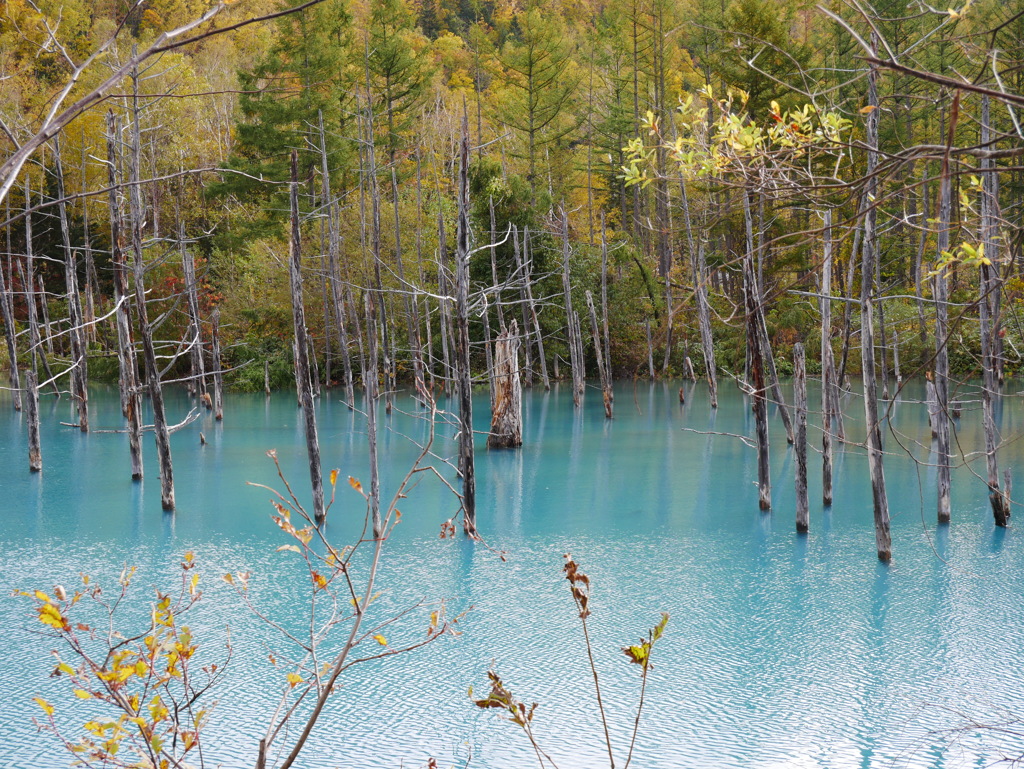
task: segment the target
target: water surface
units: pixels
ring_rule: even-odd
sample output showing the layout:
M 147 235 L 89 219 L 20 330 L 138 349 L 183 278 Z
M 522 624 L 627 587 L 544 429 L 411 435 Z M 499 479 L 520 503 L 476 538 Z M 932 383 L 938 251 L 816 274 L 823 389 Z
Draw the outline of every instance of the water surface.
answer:
M 704 387 L 686 383 L 687 403 L 679 404 L 678 384 L 619 383 L 614 422 L 605 421 L 599 391 L 589 389 L 583 410 L 575 411 L 567 390 L 524 394 L 524 448 L 491 453 L 477 440 L 478 526 L 490 545 L 507 553 L 507 562 L 477 543 L 439 537 L 440 524 L 457 509 L 444 486 L 425 477 L 409 498 L 381 567 L 381 613 L 421 599 L 446 601 L 449 615 L 465 611 L 460 634 L 407 656 L 354 668 L 318 726 L 301 766 L 313 769 L 438 765 L 509 769 L 532 765 L 532 752 L 514 727 L 471 705 L 466 689 L 486 690 L 486 671 L 493 666 L 523 700 L 538 702 L 537 737 L 562 769 L 590 769 L 608 762 L 579 625 L 561 570 L 563 553 L 570 552 L 594 580 L 592 632 L 615 747 L 622 765 L 634 717 L 640 677 L 618 648 L 637 641 L 665 610 L 672 618 L 656 653 L 634 764 L 638 767 L 981 767 L 1024 752 L 1024 740 L 1005 734 L 951 732 L 968 717 L 989 721 L 1024 714 L 1024 555 L 1016 530 L 994 530 L 986 497 L 980 410 L 970 391 L 956 438 L 971 464 L 954 472 L 952 526 L 936 528 L 931 444 L 919 385 L 910 385 L 893 405 L 885 466 L 893 521 L 893 564 L 876 563 L 866 462 L 861 450 L 850 446 L 836 457 L 835 505 L 825 510 L 820 501 L 820 456 L 810 452 L 811 533 L 798 537 L 794 527 L 793 457 L 776 414 L 771 416 L 773 512 L 757 511 L 755 452 L 735 436 L 752 434 L 751 411 L 735 388 L 725 387 L 712 414 Z M 172 436 L 178 511 L 162 514 L 152 438 L 145 437 L 146 479 L 130 481 L 126 436 L 73 430 L 71 405 L 42 397 L 44 473 L 28 474 L 24 424 L 0 394 L 0 490 L 6 503 L 0 522 L 0 591 L 74 583 L 80 571 L 110 582 L 126 562 L 139 566 L 138 593 L 125 618 L 144 612 L 153 587 L 170 588 L 180 553 L 193 549 L 207 578 L 204 602 L 191 622 L 206 654 L 217 658 L 229 626 L 235 652 L 207 739 L 207 755 L 226 767 L 254 765 L 255 746 L 284 676 L 266 660 L 279 641 L 216 577 L 226 571 L 251 570 L 254 598 L 288 626 L 302 625 L 304 582 L 270 517 L 269 494 L 246 481 L 280 486 L 265 452 L 274 448 L 296 490 L 308 485 L 302 428 L 292 392 L 273 396 L 227 396 L 223 424 L 206 416 Z M 62 682 L 48 677 L 53 663 L 23 600 L 0 599 L 0 767 L 49 769 L 69 765 L 52 735 L 35 733 L 33 696 L 44 696 L 72 721 L 74 707 Z M 367 481 L 364 422 L 333 394 L 318 403 L 324 467 Z M 393 492 L 429 431 L 412 399 L 400 396 L 394 416 L 380 416 L 384 491 Z M 330 534 L 342 542 L 359 530 L 365 507 L 343 481 L 330 516 Z M 1007 398 L 1000 413 L 1004 465 L 1020 467 L 1022 408 Z M 120 428 L 116 391 L 93 390 L 93 428 Z M 863 403 L 847 396 L 847 432 L 855 442 L 863 431 Z M 441 423 L 434 449 L 442 457 L 454 455 L 454 428 Z M 176 391 L 168 399 L 172 422 L 189 412 L 189 399 Z M 422 615 L 391 639 L 414 638 L 426 629 Z M 476 429 L 487 429 L 487 396 L 475 400 Z M 820 447 L 819 419 L 812 414 L 810 441 Z

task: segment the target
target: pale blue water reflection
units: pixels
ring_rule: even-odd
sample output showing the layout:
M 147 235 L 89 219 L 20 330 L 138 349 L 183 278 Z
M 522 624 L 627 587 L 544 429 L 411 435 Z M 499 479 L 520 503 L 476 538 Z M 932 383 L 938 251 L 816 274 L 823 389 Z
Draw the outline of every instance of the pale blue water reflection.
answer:
M 508 552 L 507 564 L 472 542 L 438 539 L 439 523 L 455 510 L 445 489 L 425 479 L 401 508 L 405 514 L 383 563 L 384 610 L 420 597 L 447 600 L 452 614 L 470 608 L 460 635 L 411 655 L 354 671 L 322 720 L 303 767 L 420 767 L 433 755 L 441 765 L 509 769 L 531 765 L 531 752 L 514 728 L 470 704 L 466 688 L 482 689 L 492 664 L 523 699 L 540 702 L 536 732 L 562 769 L 590 769 L 606 760 L 579 628 L 560 569 L 563 552 L 571 552 L 594 580 L 593 629 L 615 745 L 625 756 L 639 680 L 620 651 L 668 611 L 673 617 L 656 657 L 635 764 L 639 767 L 979 767 L 1024 751 L 1024 740 L 998 735 L 953 736 L 961 712 L 987 720 L 1024 712 L 1024 555 L 1017 531 L 994 531 L 982 481 L 965 468 L 954 474 L 953 526 L 935 531 L 933 471 L 908 459 L 901 444 L 927 463 L 931 447 L 918 385 L 911 385 L 895 405 L 886 471 L 893 513 L 894 564 L 886 568 L 875 561 L 866 462 L 856 447 L 838 456 L 834 507 L 820 505 L 820 460 L 811 452 L 811 533 L 803 538 L 794 533 L 792 458 L 777 418 L 772 420 L 773 513 L 757 511 L 755 455 L 734 434 L 751 434 L 751 414 L 735 389 L 724 389 L 717 414 L 709 411 L 705 387 L 686 384 L 687 403 L 678 404 L 678 384 L 619 383 L 615 421 L 607 423 L 596 389 L 577 412 L 566 390 L 524 395 L 525 446 L 519 451 L 488 452 L 478 439 L 479 526 L 491 544 Z M 42 399 L 44 473 L 28 474 L 23 423 L 0 399 L 0 489 L 6 502 L 0 532 L 5 553 L 0 590 L 72 583 L 80 571 L 111 579 L 126 561 L 140 566 L 140 586 L 168 584 L 179 554 L 193 548 L 208 579 L 205 605 L 192 624 L 213 658 L 229 625 L 236 652 L 209 737 L 213 756 L 226 767 L 248 766 L 282 674 L 265 663 L 267 632 L 214 577 L 228 570 L 253 570 L 255 595 L 288 623 L 301 621 L 297 574 L 269 517 L 268 493 L 244 483 L 275 481 L 265 450 L 276 448 L 288 477 L 300 488 L 307 480 L 301 427 L 293 395 L 230 396 L 222 425 L 206 416 L 172 437 L 179 510 L 172 516 L 161 514 L 152 439 L 145 441 L 147 479 L 131 483 L 124 435 L 79 432 L 58 423 L 73 420 L 69 403 Z M 51 736 L 34 733 L 32 696 L 68 703 L 22 601 L 2 600 L 0 767 L 48 769 L 68 764 Z M 324 466 L 367 480 L 363 425 L 336 397 L 324 397 L 319 406 Z M 408 466 L 427 427 L 411 415 L 381 416 L 384 489 L 392 489 Z M 342 482 L 331 518 L 332 532 L 343 538 L 362 522 L 360 500 Z M 94 428 L 121 426 L 115 392 L 94 390 Z M 957 432 L 963 452 L 981 449 L 980 412 L 969 402 Z M 1001 418 L 1005 439 L 1020 434 L 1023 411 L 1016 401 L 1006 401 Z M 847 433 L 858 441 L 864 415 L 858 399 L 847 396 Z M 1003 451 L 1002 462 L 1020 468 L 1021 444 L 1014 441 Z M 177 392 L 168 400 L 175 420 L 190 409 L 186 397 Z M 482 393 L 474 404 L 479 431 L 487 427 L 487 397 Z M 436 449 L 453 454 L 453 428 L 441 427 Z M 417 412 L 410 398 L 398 398 L 399 410 Z

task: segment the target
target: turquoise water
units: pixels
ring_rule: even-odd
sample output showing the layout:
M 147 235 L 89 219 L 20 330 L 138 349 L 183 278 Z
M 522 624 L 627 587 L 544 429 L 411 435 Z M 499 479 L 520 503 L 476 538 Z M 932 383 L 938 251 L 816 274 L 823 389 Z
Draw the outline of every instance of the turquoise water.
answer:
M 316 729 L 302 767 L 416 767 L 435 756 L 440 766 L 506 769 L 535 765 L 528 745 L 513 726 L 470 704 L 467 688 L 483 692 L 492 665 L 521 699 L 540 702 L 534 726 L 540 743 L 562 769 L 608 765 L 579 626 L 561 571 L 563 553 L 570 552 L 594 581 L 592 631 L 614 744 L 623 765 L 640 681 L 618 647 L 635 641 L 667 610 L 672 618 L 656 653 L 634 763 L 635 767 L 981 767 L 1024 752 L 1024 738 L 1004 733 L 954 733 L 967 717 L 993 723 L 1024 713 L 1024 553 L 1017 530 L 994 530 L 984 488 L 980 409 L 969 394 L 957 437 L 971 464 L 954 472 L 952 526 L 936 530 L 930 444 L 921 388 L 912 384 L 894 405 L 886 468 L 893 518 L 894 562 L 888 567 L 876 563 L 866 460 L 855 446 L 836 457 L 835 504 L 827 511 L 820 504 L 820 458 L 810 453 L 811 533 L 800 538 L 794 528 L 793 458 L 776 415 L 772 419 L 773 513 L 757 511 L 755 452 L 730 434 L 752 434 L 751 414 L 737 390 L 726 387 L 712 416 L 704 387 L 687 384 L 687 404 L 678 403 L 678 384 L 619 383 L 614 422 L 605 422 L 599 391 L 589 389 L 583 411 L 574 410 L 567 390 L 524 395 L 524 449 L 489 453 L 477 438 L 479 527 L 490 545 L 507 553 L 507 562 L 479 544 L 438 538 L 441 522 L 455 511 L 451 495 L 426 477 L 410 496 L 382 564 L 380 613 L 421 598 L 447 601 L 449 615 L 468 610 L 457 636 L 416 652 L 351 670 Z M 146 481 L 132 484 L 124 435 L 78 432 L 59 423 L 73 421 L 70 404 L 42 398 L 44 473 L 29 475 L 23 423 L 0 395 L 0 492 L 6 504 L 0 519 L 0 591 L 74 584 L 80 571 L 111 583 L 125 563 L 139 565 L 138 592 L 126 618 L 145 610 L 153 586 L 171 587 L 179 554 L 194 549 L 207 592 L 191 623 L 206 655 L 218 658 L 229 625 L 235 650 L 207 738 L 208 765 L 253 766 L 256 744 L 284 676 L 267 662 L 267 644 L 281 645 L 216 576 L 226 571 L 251 570 L 253 597 L 287 625 L 301 624 L 303 585 L 270 514 L 269 493 L 245 483 L 277 481 L 265 451 L 274 448 L 296 489 L 307 483 L 301 422 L 291 392 L 273 396 L 228 396 L 222 425 L 205 416 L 172 436 L 178 508 L 174 516 L 161 513 L 152 438 L 146 436 Z M 65 684 L 47 676 L 54 666 L 25 601 L 0 599 L 0 767 L 47 769 L 69 765 L 53 736 L 34 731 L 35 695 L 51 700 L 70 724 L 77 714 Z M 335 396 L 321 398 L 319 418 L 324 465 L 367 481 L 363 425 Z M 412 400 L 401 396 L 380 440 L 385 492 L 393 490 L 427 431 Z M 362 524 L 363 502 L 341 481 L 328 531 L 343 542 Z M 93 391 L 93 428 L 121 426 L 115 391 Z M 1022 434 L 1024 410 L 1008 398 L 1000 416 L 1005 439 Z M 850 438 L 858 440 L 864 424 L 861 401 L 846 397 Z M 1022 443 L 1012 441 L 1000 455 L 1003 466 L 1021 467 Z M 435 451 L 454 455 L 453 428 L 441 425 Z M 427 623 L 420 614 L 391 640 L 419 637 Z M 172 422 L 188 413 L 188 398 L 170 394 Z M 476 399 L 477 430 L 487 428 L 487 397 Z M 811 445 L 821 444 L 812 416 Z

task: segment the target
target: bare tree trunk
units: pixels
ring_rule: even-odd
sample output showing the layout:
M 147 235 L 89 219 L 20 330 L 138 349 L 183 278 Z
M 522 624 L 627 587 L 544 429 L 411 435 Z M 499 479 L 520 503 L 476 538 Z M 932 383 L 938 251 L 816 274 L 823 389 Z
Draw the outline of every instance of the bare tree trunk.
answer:
M 707 284 L 707 268 L 704 250 L 704 243 L 697 244 L 693 232 L 691 215 L 684 180 L 680 176 L 680 190 L 690 255 L 690 261 L 698 312 L 698 322 L 709 392 L 711 408 L 717 409 L 717 377 Z
M 455 342 L 448 297 L 453 296 L 447 276 L 446 261 L 447 250 L 443 211 L 438 210 L 438 278 L 439 294 L 444 298 L 439 303 L 439 318 L 443 363 L 443 372 L 444 390 L 447 395 L 452 391 L 453 383 L 453 357 L 450 347 Z
M 601 217 L 601 244 L 602 248 L 601 297 L 602 305 L 603 341 L 604 360 L 610 383 L 612 376 L 612 368 L 610 350 L 610 340 L 608 306 L 608 249 L 604 213 Z M 614 401 L 613 391 L 611 395 Z
M 369 351 L 368 364 L 369 368 L 364 379 L 366 399 L 367 432 L 370 467 L 370 489 L 368 501 L 373 536 L 378 539 L 382 534 L 382 525 L 380 513 L 380 488 L 377 443 L 377 405 L 379 397 L 378 350 L 377 323 L 375 302 L 377 298 L 371 293 L 367 293 L 364 298 L 366 317 L 367 336 Z
M 532 264 L 530 246 L 529 230 L 527 228 L 524 232 L 523 246 L 524 258 L 522 263 L 517 263 L 517 268 L 523 272 L 528 306 L 536 339 L 541 375 L 545 391 L 551 390 L 544 347 L 542 331 L 532 291 L 531 268 Z M 524 333 L 528 330 L 524 329 Z
M 132 143 L 130 159 L 130 223 L 134 270 L 135 304 L 143 352 L 154 422 L 154 432 L 158 458 L 162 508 L 166 511 L 174 510 L 175 504 L 172 459 L 159 370 L 146 306 L 145 287 L 145 266 L 143 261 L 142 238 L 143 211 L 141 193 L 141 157 L 137 70 L 132 71 L 133 96 L 132 101 Z
M 65 256 L 65 271 L 68 309 L 70 326 L 69 333 L 72 362 L 71 377 L 71 393 L 77 404 L 79 417 L 79 427 L 82 432 L 88 432 L 89 426 L 87 359 L 87 342 L 85 336 L 83 313 L 78 286 L 77 254 L 71 245 L 71 238 L 66 206 L 64 200 L 66 196 L 59 138 L 54 138 L 54 159 L 60 223 Z
M 335 316 L 344 371 L 346 400 L 349 409 L 354 410 L 354 382 L 346 323 L 347 314 L 345 305 L 344 292 L 338 267 L 337 226 L 335 222 L 331 227 L 333 241 L 329 248 L 329 266 Z M 332 219 L 334 215 L 332 210 Z
M 648 359 L 649 377 L 652 382 L 655 378 L 653 354 L 653 347 L 650 323 L 649 319 L 645 318 L 644 323 L 646 339 L 647 343 Z
M 996 205 L 996 173 L 993 161 L 984 157 L 980 162 L 983 183 L 981 199 L 981 233 L 986 261 L 981 266 L 979 307 L 983 381 L 982 397 L 989 498 L 996 526 L 1007 527 L 1011 514 L 1011 503 L 1009 495 L 1000 489 L 997 450 L 1000 441 L 994 415 L 993 402 L 999 395 L 992 316 L 995 298 L 1001 288 L 998 276 L 999 246 L 995 209 Z M 981 145 L 987 147 L 990 140 L 990 108 L 989 97 L 985 96 L 982 102 Z
M 753 404 L 755 422 L 758 471 L 759 506 L 762 511 L 769 511 L 771 507 L 771 487 L 767 414 L 767 396 L 763 361 L 764 347 L 760 340 L 761 313 L 754 262 L 754 244 L 749 202 L 744 191 L 744 204 L 746 224 L 746 245 L 744 263 L 744 292 L 746 319 L 747 358 L 749 362 L 750 379 L 748 385 Z
M 318 525 L 323 523 L 325 518 L 325 508 L 322 475 L 315 409 L 312 393 L 308 355 L 308 344 L 302 286 L 298 196 L 298 164 L 297 151 L 292 150 L 291 157 L 289 269 L 296 356 L 295 366 L 301 407 L 303 413 L 313 500 L 314 520 Z
M 31 472 L 40 472 L 42 468 L 38 395 L 37 376 L 34 370 L 30 368 L 25 371 L 24 378 L 25 386 L 24 395 L 28 433 L 29 455 L 29 468 Z
M 495 351 L 494 360 L 495 402 L 492 412 L 491 428 L 487 443 L 488 448 L 515 448 L 522 445 L 522 392 L 519 373 L 518 352 L 520 342 L 517 322 L 513 319 L 495 340 Z
M 947 279 L 944 270 L 939 269 L 934 276 L 933 292 L 936 309 L 935 326 L 935 347 L 936 351 L 934 378 L 936 398 L 937 478 L 937 518 L 939 523 L 948 523 L 950 519 L 950 440 L 948 330 L 948 292 Z M 949 234 L 952 204 L 952 182 L 947 154 L 942 163 L 936 262 L 940 261 L 949 248 Z M 950 120 L 950 137 L 956 121 Z M 960 99 L 958 93 L 953 100 Z
M 772 395 L 785 428 L 788 443 L 792 444 L 794 440 L 793 426 L 781 389 L 768 335 L 763 309 L 763 289 L 758 278 L 761 268 L 754 268 L 753 275 L 755 282 L 752 288 L 756 301 L 757 311 L 753 330 L 761 348 L 762 365 L 766 368 Z M 754 252 L 754 236 L 752 215 L 748 192 L 743 192 L 743 200 L 748 247 Z M 758 237 L 763 240 L 763 233 L 759 233 Z
M 211 335 L 211 347 L 213 371 L 212 376 L 214 385 L 212 403 L 215 420 L 219 421 L 223 420 L 223 370 L 220 345 L 220 311 L 219 307 L 212 312 Z
M 402 258 L 399 207 L 399 199 L 396 170 L 392 167 L 391 173 L 394 208 L 395 230 L 395 247 L 396 269 L 405 306 L 408 338 L 411 349 L 414 377 L 414 387 L 418 397 L 423 397 L 425 390 L 422 351 L 420 336 L 420 323 L 417 303 L 410 286 L 406 283 Z
M 189 337 L 192 384 L 200 403 L 206 404 L 208 400 L 205 366 L 203 351 L 202 326 L 199 308 L 194 256 L 186 247 L 183 221 L 179 223 L 179 245 L 182 262 L 189 317 Z
M 95 323 L 95 302 L 94 293 L 97 288 L 96 279 L 96 270 L 92 252 L 89 222 L 89 203 L 87 197 L 82 204 L 83 238 L 83 251 L 85 263 L 85 319 L 87 341 L 95 342 L 97 338 Z M 83 180 L 87 179 L 87 152 L 85 140 L 85 133 L 83 128 L 82 147 L 82 155 L 80 173 Z
M 520 277 L 520 299 L 522 316 L 524 363 L 524 386 L 533 387 L 533 365 L 530 340 L 530 319 L 531 305 L 528 300 L 526 288 L 529 280 L 522 267 L 521 246 L 518 229 L 514 224 L 512 228 L 513 250 L 517 272 Z
M 54 376 L 50 368 L 39 326 L 39 308 L 36 297 L 36 279 L 34 263 L 33 226 L 33 218 L 29 212 L 32 206 L 30 186 L 26 180 L 25 191 L 25 236 L 26 240 L 25 267 L 21 270 L 21 262 L 18 262 L 20 278 L 26 292 L 26 302 L 28 313 L 30 347 L 33 371 L 37 371 L 39 362 L 41 362 L 46 376 L 49 381 L 56 397 L 60 399 L 60 393 Z
M 891 561 L 891 545 L 890 522 L 884 475 L 881 433 L 878 414 L 874 349 L 872 277 L 875 273 L 875 261 L 877 257 L 876 208 L 878 149 L 878 116 L 877 69 L 873 64 L 869 71 L 869 105 L 873 107 L 867 117 L 867 134 L 868 156 L 865 194 L 862 200 L 866 210 L 864 214 L 864 241 L 861 276 L 861 345 L 862 349 L 864 398 L 867 436 L 866 441 L 869 469 L 872 487 L 877 556 L 881 562 Z
M 824 252 L 821 283 L 821 316 L 822 410 L 823 503 L 831 506 L 833 497 L 833 423 L 839 413 L 839 397 L 832 346 L 831 301 L 832 266 L 833 256 L 832 227 L 832 210 L 826 208 L 824 226 Z
M 12 404 L 15 411 L 22 411 L 22 396 L 20 370 L 18 365 L 17 334 L 13 311 L 13 300 L 12 291 L 7 281 L 7 269 L 0 264 L 0 310 L 3 316 L 5 338 L 9 360 L 9 378 L 11 386 Z M 7 217 L 8 223 L 6 232 L 7 254 L 8 264 L 12 256 L 12 243 L 10 223 L 10 207 L 8 198 L 7 203 Z
M 42 322 L 43 340 L 45 344 L 47 355 L 52 357 L 54 353 L 53 335 L 47 293 L 42 275 L 36 273 L 36 291 L 35 296 L 38 297 L 40 313 L 42 317 Z
M 458 469 L 463 481 L 463 501 L 464 527 L 467 535 L 476 535 L 475 484 L 475 464 L 473 447 L 472 386 L 470 367 L 469 332 L 469 261 L 471 250 L 470 243 L 469 202 L 469 138 L 467 117 L 464 111 L 460 153 L 458 208 L 458 220 L 456 236 L 456 306 L 455 373 L 458 391 L 460 424 Z
M 794 346 L 794 378 L 796 433 L 796 471 L 795 484 L 796 506 L 796 529 L 798 533 L 806 533 L 809 529 L 809 506 L 807 482 L 807 407 L 806 362 L 805 353 L 803 344 L 799 343 Z
M 127 268 L 124 257 L 124 240 L 120 199 L 121 195 L 119 176 L 118 128 L 112 111 L 108 111 L 107 121 L 108 135 L 108 163 L 109 199 L 111 234 L 111 253 L 118 342 L 119 384 L 122 412 L 128 423 L 129 445 L 133 480 L 141 480 L 143 476 L 141 437 L 141 398 L 135 349 L 129 308 Z
M 611 377 L 602 350 L 601 332 L 598 323 L 592 295 L 588 289 L 585 293 L 590 319 L 595 353 L 602 389 L 606 419 L 613 419 L 613 402 Z
M 270 380 L 269 367 L 269 361 L 264 359 L 264 385 L 265 395 L 269 397 L 271 394 Z
M 561 225 L 563 268 L 563 287 L 567 320 L 567 333 L 572 379 L 573 402 L 580 407 L 584 390 L 583 362 L 579 354 L 580 348 L 577 337 L 578 331 L 578 323 L 572 305 L 569 263 L 570 250 L 567 213 L 563 210 L 561 214 Z

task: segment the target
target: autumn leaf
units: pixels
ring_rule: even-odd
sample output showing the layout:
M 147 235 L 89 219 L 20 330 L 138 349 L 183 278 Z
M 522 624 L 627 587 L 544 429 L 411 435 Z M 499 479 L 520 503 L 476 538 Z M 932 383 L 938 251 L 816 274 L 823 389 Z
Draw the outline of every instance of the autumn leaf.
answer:
M 869 114 L 877 108 L 875 105 L 867 105 L 859 110 L 860 114 Z
M 353 477 L 349 476 L 348 480 L 351 487 L 357 491 L 362 494 L 363 492 L 361 483 Z
M 302 678 L 299 674 L 292 672 L 287 675 L 287 680 L 291 688 L 294 688 L 298 684 L 303 682 Z
M 332 487 L 336 485 L 336 483 L 339 473 L 339 469 L 333 469 L 330 474 L 330 483 Z
M 387 646 L 387 640 L 383 635 L 379 634 L 374 634 L 373 638 L 376 642 L 382 646 Z
M 54 712 L 54 707 L 44 699 L 37 697 L 32 699 L 43 709 L 47 716 L 51 716 Z

